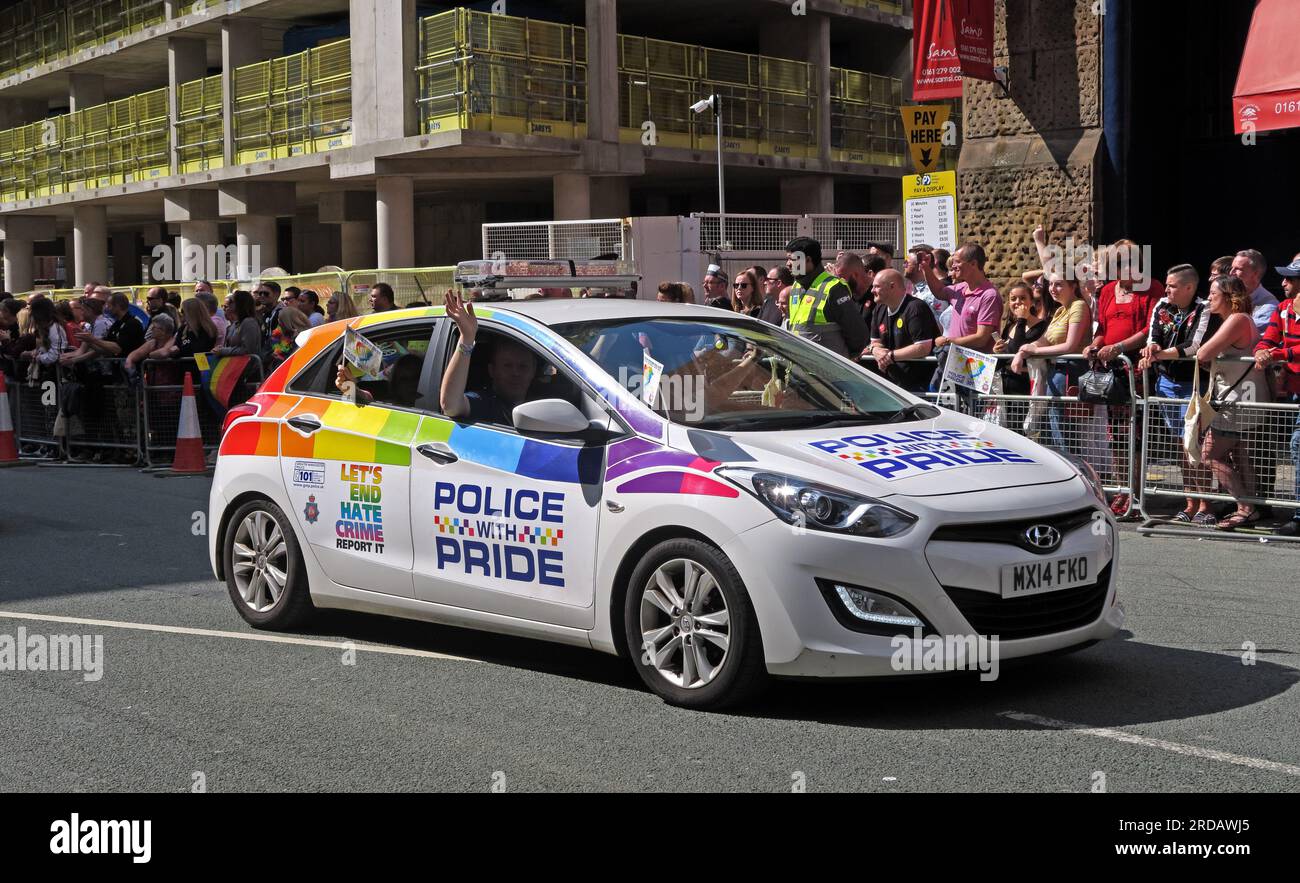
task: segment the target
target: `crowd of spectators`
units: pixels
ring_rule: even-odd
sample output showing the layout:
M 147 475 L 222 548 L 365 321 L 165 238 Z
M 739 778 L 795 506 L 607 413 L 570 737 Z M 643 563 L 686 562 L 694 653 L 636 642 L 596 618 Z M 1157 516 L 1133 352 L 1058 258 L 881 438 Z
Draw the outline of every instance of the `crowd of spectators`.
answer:
M 1256 499 L 1300 498 L 1300 420 L 1232 405 L 1243 401 L 1300 404 L 1300 257 L 1278 270 L 1285 296 L 1281 301 L 1262 284 L 1269 267 L 1261 252 L 1248 248 L 1212 261 L 1205 278 L 1190 264 L 1175 265 L 1160 281 L 1133 259 L 1138 250 L 1128 239 L 1092 251 L 1074 268 L 1060 265 L 1041 226 L 1033 234 L 1041 266 L 1008 286 L 1005 298 L 986 274 L 987 255 L 979 243 L 965 243 L 952 253 L 920 244 L 898 259 L 889 243 L 823 256 L 819 242 L 804 237 L 789 243 L 786 264 L 726 268 L 709 264 L 697 290 L 686 281 L 664 281 L 655 292 L 660 302 L 706 305 L 781 326 L 863 363 L 914 394 L 938 392 L 951 346 L 1000 356 L 996 411 L 965 386 L 953 390 L 959 410 L 988 418 L 1087 460 L 1110 485 L 1140 487 L 1135 457 L 1119 456 L 1135 423 L 1132 403 L 1086 404 L 1076 401 L 1083 372 L 1108 369 L 1146 398 L 1157 399 L 1153 420 L 1179 450 L 1187 503 L 1173 520 L 1232 530 L 1276 516 Z M 142 374 L 175 384 L 195 354 L 257 356 L 257 371 L 270 371 L 292 353 L 301 330 L 359 314 L 353 297 L 334 291 L 322 306 L 319 293 L 267 281 L 217 300 L 209 283 L 199 281 L 190 300 L 163 286 L 150 289 L 141 305 L 101 284 L 86 284 L 82 297 L 57 303 L 39 292 L 24 300 L 0 296 L 0 366 L 14 380 L 33 378 L 60 365 L 76 370 L 79 381 L 137 382 Z M 1218 413 L 1207 428 L 1186 441 L 1187 400 L 1206 395 Z M 380 313 L 398 308 L 392 287 L 379 282 L 369 290 L 369 310 Z M 1277 488 L 1279 468 L 1290 460 L 1297 487 Z M 1216 487 L 1237 502 L 1220 513 L 1208 496 Z M 572 288 L 540 289 L 533 298 L 573 298 Z M 1111 506 L 1118 515 L 1135 508 L 1128 494 L 1115 494 Z M 1283 534 L 1300 535 L 1299 510 L 1278 528 Z M 622 297 L 630 292 L 581 289 L 577 297 Z
M 1204 277 L 1190 264 L 1175 265 L 1162 279 L 1152 277 L 1133 241 L 1123 240 L 1094 250 L 1075 267 L 1063 267 L 1041 226 L 1033 235 L 1042 266 L 1008 285 L 1005 298 L 985 273 L 987 257 L 979 243 L 965 243 L 952 254 L 920 244 L 895 264 L 893 247 L 876 243 L 862 253 L 843 251 L 823 260 L 818 242 L 800 238 L 787 247 L 815 262 L 797 279 L 788 266 L 742 268 L 729 273 L 716 263 L 706 269 L 698 302 L 758 318 L 810 338 L 845 357 L 859 360 L 913 394 L 937 393 L 950 346 L 1001 356 L 993 406 L 965 386 L 953 390 L 959 410 L 987 418 L 1087 460 L 1110 486 L 1140 488 L 1137 448 L 1130 460 L 1125 446 L 1139 443 L 1132 401 L 1094 405 L 1077 401 L 1081 376 L 1090 371 L 1114 372 L 1121 387 L 1158 400 L 1153 419 L 1165 429 L 1155 463 L 1180 466 L 1188 498 L 1173 520 L 1231 531 L 1278 517 L 1257 499 L 1300 499 L 1300 420 L 1287 411 L 1234 407 L 1242 402 L 1300 404 L 1300 254 L 1289 266 L 1277 268 L 1285 295 L 1281 301 L 1262 284 L 1269 266 L 1259 250 L 1245 249 L 1211 262 Z M 1185 441 L 1186 402 L 1198 394 L 1218 412 L 1209 425 Z M 662 302 L 697 303 L 692 285 L 681 281 L 660 283 L 657 297 Z M 1136 518 L 1136 500 L 1117 492 L 1110 501 L 1116 515 Z M 1275 525 L 1283 535 L 1300 535 L 1300 511 Z M 1277 488 L 1278 472 L 1290 460 L 1297 487 Z M 1217 495 L 1235 500 L 1225 509 L 1211 498 Z

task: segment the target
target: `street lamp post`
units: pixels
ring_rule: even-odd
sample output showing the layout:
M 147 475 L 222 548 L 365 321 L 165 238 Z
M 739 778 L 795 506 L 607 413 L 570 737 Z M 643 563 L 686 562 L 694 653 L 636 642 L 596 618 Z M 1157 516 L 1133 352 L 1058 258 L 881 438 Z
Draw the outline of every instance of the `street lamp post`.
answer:
M 715 133 L 717 145 L 718 189 L 719 207 L 719 240 L 720 250 L 728 247 L 725 223 L 725 195 L 721 103 L 720 94 L 714 93 L 709 98 L 701 100 L 692 106 L 692 111 L 698 114 L 712 108 L 715 118 Z

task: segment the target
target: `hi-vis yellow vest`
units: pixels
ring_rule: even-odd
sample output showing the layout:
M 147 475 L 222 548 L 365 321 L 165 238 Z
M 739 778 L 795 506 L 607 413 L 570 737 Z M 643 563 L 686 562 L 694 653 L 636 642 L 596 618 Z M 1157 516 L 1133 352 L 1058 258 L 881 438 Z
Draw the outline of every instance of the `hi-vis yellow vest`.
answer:
M 824 310 L 825 303 L 833 287 L 845 282 L 827 271 L 823 271 L 813 281 L 810 289 L 805 289 L 797 281 L 792 288 L 789 327 L 792 332 L 842 354 L 847 354 L 847 348 L 839 324 L 827 320 Z

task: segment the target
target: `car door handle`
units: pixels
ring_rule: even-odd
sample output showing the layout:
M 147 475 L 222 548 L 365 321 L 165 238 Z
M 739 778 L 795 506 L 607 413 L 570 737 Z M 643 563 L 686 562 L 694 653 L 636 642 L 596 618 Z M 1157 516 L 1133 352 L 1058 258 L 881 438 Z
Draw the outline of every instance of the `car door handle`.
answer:
M 306 434 L 311 435 L 323 428 L 320 420 L 313 416 L 296 416 L 288 419 L 287 422 L 290 426 Z
M 458 461 L 458 456 L 449 450 L 441 449 L 429 444 L 420 444 L 416 449 L 420 454 L 432 460 L 441 465 L 448 465 Z

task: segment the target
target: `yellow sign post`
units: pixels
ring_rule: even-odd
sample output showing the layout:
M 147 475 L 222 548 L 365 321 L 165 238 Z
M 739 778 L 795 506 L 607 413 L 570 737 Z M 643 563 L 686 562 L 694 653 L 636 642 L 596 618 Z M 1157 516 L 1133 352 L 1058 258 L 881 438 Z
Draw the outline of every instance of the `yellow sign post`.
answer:
M 951 109 L 948 105 L 900 106 L 906 140 L 911 151 L 913 164 L 917 172 L 922 174 L 938 170 L 943 143 L 943 134 Z

